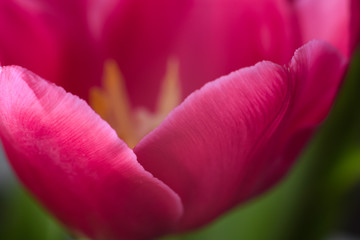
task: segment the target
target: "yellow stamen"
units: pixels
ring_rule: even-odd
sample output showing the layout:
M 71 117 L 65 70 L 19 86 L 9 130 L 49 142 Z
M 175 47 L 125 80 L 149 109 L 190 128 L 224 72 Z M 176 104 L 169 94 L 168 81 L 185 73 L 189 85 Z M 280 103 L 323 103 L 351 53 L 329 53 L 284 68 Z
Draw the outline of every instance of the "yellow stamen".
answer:
M 168 62 L 167 71 L 166 75 L 164 79 L 162 88 L 158 99 L 157 108 L 157 113 L 159 113 L 166 116 L 173 109 L 180 103 L 181 99 L 181 95 L 179 83 L 179 65 L 178 60 L 174 58 L 170 58 Z
M 91 88 L 89 98 L 90 104 L 97 113 L 115 129 L 119 137 L 125 141 L 132 149 L 140 139 L 160 124 L 162 120 L 166 117 L 168 113 L 180 103 L 181 97 L 178 75 L 178 62 L 173 58 L 169 60 L 167 70 L 159 96 L 155 113 L 152 113 L 145 108 L 141 108 L 131 111 L 130 105 L 126 91 L 124 80 L 116 63 L 112 60 L 108 60 L 105 64 L 104 68 L 103 85 L 102 89 L 96 88 Z
M 90 104 L 97 113 L 113 127 L 116 131 L 119 137 L 123 139 L 130 147 L 134 147 L 137 142 L 134 132 L 133 120 L 131 118 L 130 106 L 129 103 L 123 78 L 117 66 L 116 62 L 112 60 L 108 60 L 105 64 L 104 68 L 103 85 L 103 89 L 94 88 L 90 90 Z

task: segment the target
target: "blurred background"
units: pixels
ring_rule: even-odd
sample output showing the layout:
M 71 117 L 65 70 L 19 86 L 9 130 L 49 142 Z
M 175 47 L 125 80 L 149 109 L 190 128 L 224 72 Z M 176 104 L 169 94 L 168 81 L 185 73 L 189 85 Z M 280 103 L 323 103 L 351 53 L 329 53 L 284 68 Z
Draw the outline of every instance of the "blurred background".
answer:
M 360 55 L 358 51 L 355 55 L 343 86 L 331 113 L 301 156 L 297 164 L 286 178 L 272 190 L 253 200 L 233 210 L 206 227 L 195 232 L 182 235 L 165 237 L 164 240 L 181 239 L 248 239 L 252 240 L 271 239 L 360 239 L 360 94 Z M 50 240 L 59 240 L 72 239 L 53 218 L 46 213 L 21 186 L 14 176 L 7 163 L 5 154 L 0 151 L 0 239 L 12 240 L 25 239 Z

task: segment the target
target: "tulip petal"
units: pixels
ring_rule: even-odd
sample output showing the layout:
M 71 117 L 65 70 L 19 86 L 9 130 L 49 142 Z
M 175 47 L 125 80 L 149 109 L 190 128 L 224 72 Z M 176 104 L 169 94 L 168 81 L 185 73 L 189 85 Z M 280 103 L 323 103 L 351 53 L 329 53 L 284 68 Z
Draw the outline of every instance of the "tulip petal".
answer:
M 262 151 L 262 155 L 275 160 L 269 165 L 263 165 L 257 170 L 259 174 L 262 174 L 262 178 L 258 179 L 256 184 L 258 188 L 252 195 L 256 195 L 271 186 L 284 176 L 301 150 L 313 133 L 316 128 L 325 118 L 328 114 L 330 110 L 343 78 L 348 62 L 347 58 L 342 55 L 337 49 L 325 42 L 316 40 L 310 42 L 296 51 L 293 58 L 288 67 L 292 76 L 293 82 L 291 97 L 291 104 L 280 128 L 273 135 L 271 141 L 275 143 L 269 145 Z
M 180 106 L 174 109 L 161 125 L 148 135 L 135 147 L 134 151 L 143 167 L 172 188 L 181 198 L 184 205 L 184 214 L 180 222 L 179 231 L 190 229 L 206 223 L 233 206 L 262 192 L 281 178 L 290 168 L 298 151 L 309 137 L 309 132 L 301 130 L 319 124 L 328 111 L 340 82 L 345 65 L 345 60 L 334 48 L 323 42 L 315 41 L 306 45 L 297 51 L 289 67 L 283 67 L 270 62 L 261 62 L 252 67 L 242 69 L 205 85 L 204 87 L 190 95 Z M 296 153 L 285 151 L 290 146 Z M 325 84 L 328 88 L 319 88 Z
M 360 41 L 360 1 L 356 0 L 352 0 L 351 5 L 351 10 L 352 14 L 351 19 L 351 25 L 350 25 L 352 36 L 352 42 L 350 46 L 350 49 L 356 49 L 357 46 L 358 48 Z
M 296 48 L 300 45 L 297 26 L 289 4 L 281 0 L 259 0 L 255 2 L 250 0 L 233 0 L 215 1 L 197 0 L 192 8 L 190 14 L 185 23 L 183 32 L 178 40 L 177 53 L 180 59 L 180 77 L 182 84 L 183 92 L 185 97 L 206 83 L 240 68 L 253 65 L 259 61 L 266 60 L 272 61 L 279 64 L 284 64 L 289 62 Z
M 44 6 L 33 1 L 24 2 L 9 1 L 5 0 L 0 2 L 0 30 L 6 37 L 0 38 L 0 64 L 5 65 L 16 63 L 32 69 L 39 74 L 47 78 L 52 78 L 57 69 L 60 51 L 56 36 L 50 27 L 49 29 L 45 21 L 41 18 L 39 13 Z
M 292 60 L 289 65 L 292 72 L 295 83 L 295 89 L 293 97 L 293 112 L 290 121 L 294 128 L 303 128 L 316 125 L 326 117 L 330 108 L 339 89 L 341 81 L 344 76 L 348 61 L 338 50 L 321 41 L 311 41 L 310 43 L 296 51 Z
M 0 61 L 1 65 L 19 65 L 29 69 L 35 73 L 46 79 L 64 87 L 66 90 L 87 100 L 89 92 L 89 88 L 95 85 L 100 86 L 103 67 L 103 61 L 100 44 L 96 42 L 90 31 L 87 21 L 87 10 L 85 1 L 68 2 L 66 1 L 53 0 L 49 1 L 45 0 L 2 0 L 0 3 L 0 32 L 2 32 L 4 37 L 0 38 Z
M 349 57 L 353 51 L 355 46 L 353 42 L 359 32 L 358 23 L 354 23 L 351 19 L 358 20 L 360 12 L 352 5 L 356 1 L 348 0 L 297 0 L 294 4 L 298 17 L 300 28 L 304 44 L 310 40 L 317 39 L 326 41 L 337 47 L 344 56 Z M 356 24 L 357 26 L 353 25 L 351 24 Z
M 164 181 L 181 197 L 185 210 L 181 228 L 185 229 L 195 227 L 215 217 L 225 210 L 234 205 L 243 185 L 242 178 L 257 161 L 252 162 L 249 158 L 253 153 L 257 143 L 261 146 L 277 126 L 287 108 L 287 73 L 282 67 L 268 62 L 262 62 L 250 68 L 246 68 L 210 83 L 191 95 L 177 108 L 170 115 L 160 126 L 142 140 L 134 149 L 139 161 L 145 168 Z
M 142 168 L 132 150 L 121 140 L 117 136 L 113 129 L 95 113 L 91 109 L 85 102 L 22 68 L 9 66 L 1 68 L 0 79 L 0 136 L 9 159 L 15 171 L 26 187 L 71 230 L 82 232 L 92 239 L 140 239 L 153 237 L 171 231 L 178 219 L 182 213 L 182 206 L 179 197 L 169 188 Z
M 178 0 L 174 1 L 162 0 L 147 1 L 147 0 L 127 0 L 123 1 L 118 1 L 110 12 L 104 26 L 103 34 L 108 58 L 112 58 L 116 60 L 124 76 L 130 101 L 134 107 L 144 107 L 151 110 L 155 110 L 161 85 L 166 73 L 167 64 L 173 53 L 174 43 L 184 19 L 186 18 L 189 7 L 192 0 Z

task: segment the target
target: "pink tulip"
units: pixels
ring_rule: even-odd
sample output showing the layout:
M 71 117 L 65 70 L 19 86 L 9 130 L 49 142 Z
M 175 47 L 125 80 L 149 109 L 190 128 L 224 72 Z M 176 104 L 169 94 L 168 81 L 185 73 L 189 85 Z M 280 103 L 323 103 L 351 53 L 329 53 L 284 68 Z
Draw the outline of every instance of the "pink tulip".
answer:
M 358 3 L 344 0 L 297 1 L 263 0 L 257 2 L 246 0 L 207 1 L 203 0 L 170 2 L 159 0 L 155 3 L 146 1 L 80 1 L 74 6 L 59 1 L 15 1 L 5 0 L 0 3 L 0 30 L 9 34 L 7 38 L 0 39 L 0 58 L 3 65 L 18 64 L 31 70 L 16 66 L 0 67 L 0 137 L 10 162 L 23 184 L 70 230 L 93 239 L 147 239 L 170 233 L 190 230 L 208 223 L 229 209 L 262 193 L 277 182 L 288 172 L 296 157 L 315 129 L 327 115 L 343 78 L 349 58 L 355 46 L 358 29 L 352 21 L 359 17 L 352 7 Z M 110 125 L 102 119 L 84 101 L 52 83 L 45 81 L 38 74 L 60 85 L 88 101 Z M 121 82 L 119 68 L 126 82 Z M 177 105 L 163 121 L 165 114 Z M 25 36 L 29 40 L 23 45 Z

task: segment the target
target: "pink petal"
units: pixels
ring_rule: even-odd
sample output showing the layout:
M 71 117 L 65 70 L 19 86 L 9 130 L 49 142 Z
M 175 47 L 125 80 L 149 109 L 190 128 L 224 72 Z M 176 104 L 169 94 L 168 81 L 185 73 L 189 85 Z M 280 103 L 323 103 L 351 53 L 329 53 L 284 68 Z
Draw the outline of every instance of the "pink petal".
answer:
M 124 76 L 127 88 L 131 102 L 134 107 L 140 106 L 154 110 L 162 82 L 166 72 L 167 63 L 173 52 L 175 39 L 177 39 L 179 29 L 189 9 L 189 5 L 192 0 L 178 0 L 174 1 L 162 0 L 149 1 L 147 0 L 126 0 L 117 2 L 112 11 L 108 14 L 108 18 L 105 24 L 103 34 L 108 58 L 112 58 L 116 60 Z
M 256 162 L 249 159 L 257 148 L 256 144 L 262 145 L 276 128 L 287 108 L 288 96 L 287 81 L 287 72 L 281 67 L 269 62 L 263 62 L 252 67 L 243 69 L 208 84 L 188 97 L 179 107 L 175 109 L 161 125 L 141 141 L 134 150 L 141 164 L 159 178 L 166 182 L 173 190 L 179 194 L 185 207 L 185 211 L 181 226 L 182 230 L 203 224 L 212 219 L 235 204 L 244 184 L 242 180 Z
M 0 76 L 0 136 L 9 159 L 17 174 L 27 188 L 70 229 L 82 232 L 92 239 L 140 239 L 153 237 L 167 232 L 173 229 L 174 225 L 182 214 L 182 207 L 179 197 L 172 190 L 143 169 L 139 164 L 133 151 L 121 140 L 117 136 L 114 130 L 87 106 L 85 102 L 58 87 L 43 80 L 34 74 L 19 67 L 3 67 Z
M 284 67 L 268 62 L 261 62 L 252 67 L 242 69 L 205 85 L 204 87 L 190 95 L 185 101 L 170 114 L 160 126 L 144 138 L 134 149 L 140 163 L 148 170 L 174 190 L 181 198 L 184 205 L 184 212 L 178 231 L 186 230 L 205 224 L 233 206 L 262 192 L 273 184 L 288 171 L 300 149 L 309 137 L 309 132 L 303 129 L 313 128 L 321 122 L 329 110 L 342 77 L 345 60 L 334 48 L 322 42 L 315 41 L 306 45 L 297 51 L 289 67 Z
M 53 77 L 54 73 L 58 71 L 59 59 L 60 52 L 59 45 L 56 35 L 53 31 L 41 17 L 42 16 L 38 13 L 45 7 L 38 2 L 32 1 L 25 2 L 27 1 L 9 1 L 5 0 L 0 2 L 0 30 L 5 37 L 0 38 L 0 61 L 2 65 L 17 62 L 18 64 L 27 66 L 47 78 Z
M 357 1 L 347 0 L 296 0 L 294 4 L 297 13 L 304 44 L 313 39 L 318 39 L 327 41 L 340 50 L 343 55 L 349 57 L 354 49 L 354 39 L 359 32 L 357 20 L 360 13 L 354 6 L 350 6 Z M 354 22 L 350 19 L 355 17 Z M 357 26 L 352 26 L 352 24 L 356 24 Z
M 99 43 L 96 42 L 89 29 L 87 21 L 87 9 L 84 1 L 68 2 L 69 1 L 53 0 L 49 1 L 43 0 L 2 0 L 0 3 L 0 31 L 3 37 L 0 38 L 0 61 L 1 65 L 8 65 L 13 64 L 20 65 L 29 69 L 39 75 L 63 87 L 67 90 L 85 99 L 88 99 L 88 91 L 91 86 L 95 85 L 99 85 L 103 66 L 103 59 Z
M 213 1 L 197 0 L 191 10 L 190 14 L 185 23 L 183 31 L 181 36 L 178 40 L 178 48 L 177 54 L 180 58 L 181 79 L 183 86 L 184 96 L 186 96 L 207 82 L 240 68 L 250 66 L 262 60 L 269 60 L 281 64 L 287 63 L 291 58 L 295 49 L 300 45 L 297 26 L 289 4 L 281 0 L 260 0 L 255 2 L 250 0 L 219 0 Z
M 265 161 L 269 158 L 274 158 L 271 163 L 260 166 L 257 173 L 262 174 L 262 178 L 257 179 L 255 184 L 259 187 L 252 195 L 258 194 L 274 184 L 286 174 L 289 168 L 316 128 L 325 118 L 328 114 L 330 110 L 344 76 L 348 61 L 339 51 L 327 43 L 317 40 L 308 43 L 296 51 L 293 58 L 288 67 L 292 78 L 291 104 L 282 124 L 269 142 L 275 143 L 267 146 L 261 153 Z
M 360 40 L 360 1 L 356 0 L 352 0 L 351 3 L 351 14 L 352 12 L 351 19 L 351 23 L 350 27 L 351 29 L 352 39 L 351 37 L 352 42 L 350 46 L 350 48 L 354 50 L 359 46 Z
M 338 50 L 321 41 L 313 41 L 296 51 L 292 60 L 289 65 L 295 80 L 293 102 L 293 110 L 290 121 L 294 128 L 303 128 L 316 125 L 326 117 L 331 107 L 345 73 L 345 70 L 348 64 L 348 60 L 340 54 Z

